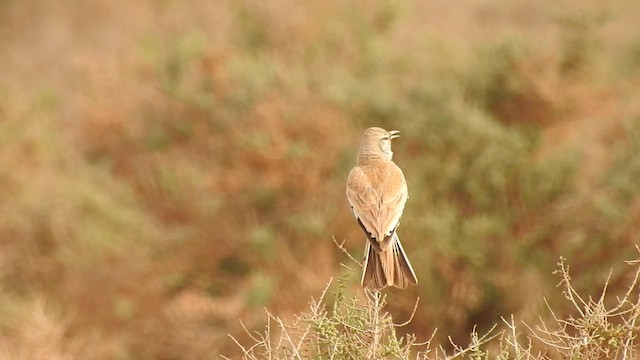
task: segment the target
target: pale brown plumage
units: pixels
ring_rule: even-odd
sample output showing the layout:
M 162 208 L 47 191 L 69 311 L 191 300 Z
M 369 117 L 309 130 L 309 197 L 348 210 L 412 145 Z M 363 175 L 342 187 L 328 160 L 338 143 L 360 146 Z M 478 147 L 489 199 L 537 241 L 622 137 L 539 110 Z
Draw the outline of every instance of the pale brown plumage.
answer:
M 357 165 L 350 172 L 347 184 L 346 195 L 356 219 L 368 238 L 365 249 L 365 257 L 363 267 L 362 286 L 380 289 L 389 286 L 406 288 L 409 283 L 417 284 L 417 279 L 403 249 L 396 232 L 408 195 L 407 185 L 401 169 L 392 161 L 391 140 L 399 136 L 397 131 L 389 131 L 374 127 L 366 130 L 362 138 L 358 155 Z

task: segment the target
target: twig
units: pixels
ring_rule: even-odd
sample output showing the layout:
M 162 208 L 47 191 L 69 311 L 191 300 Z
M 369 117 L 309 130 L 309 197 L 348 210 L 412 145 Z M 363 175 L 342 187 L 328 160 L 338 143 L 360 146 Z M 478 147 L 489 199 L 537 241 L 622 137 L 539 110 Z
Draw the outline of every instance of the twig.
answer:
M 442 347 L 440 347 L 441 350 L 445 359 L 450 360 L 462 356 L 475 349 L 477 349 L 482 345 L 502 335 L 502 332 L 491 335 L 497 327 L 497 324 L 493 324 L 495 325 L 481 337 L 478 337 L 475 326 L 471 335 L 471 342 L 465 349 L 455 343 L 450 337 L 448 337 L 449 341 L 454 348 L 455 352 L 451 356 L 447 356 L 446 353 Z
M 333 235 L 332 238 L 337 247 L 344 253 L 353 261 L 359 265 L 361 267 L 363 266 L 362 263 L 355 259 L 348 251 L 344 246 L 344 244 L 346 241 L 346 239 L 342 241 L 343 242 L 339 244 Z
M 562 279 L 559 285 L 563 284 L 566 290 L 564 293 L 567 299 L 570 300 L 583 318 L 585 315 L 582 309 L 586 309 L 588 306 L 586 302 L 581 298 L 577 292 L 573 287 L 570 282 L 571 278 L 569 272 L 569 266 L 565 266 L 564 262 L 565 258 L 561 256 L 558 264 Z M 582 307 L 579 305 L 577 299 L 582 305 Z
M 373 291 L 374 301 L 374 309 L 373 332 L 373 338 L 371 350 L 371 354 L 370 358 L 372 359 L 376 358 L 377 351 L 379 340 L 379 304 L 380 292 L 377 290 Z
M 420 298 L 418 298 L 420 297 L 416 298 L 416 303 L 415 301 L 414 307 L 409 319 L 404 322 L 400 324 L 394 324 L 395 327 L 402 327 L 408 325 L 413 319 L 415 315 Z

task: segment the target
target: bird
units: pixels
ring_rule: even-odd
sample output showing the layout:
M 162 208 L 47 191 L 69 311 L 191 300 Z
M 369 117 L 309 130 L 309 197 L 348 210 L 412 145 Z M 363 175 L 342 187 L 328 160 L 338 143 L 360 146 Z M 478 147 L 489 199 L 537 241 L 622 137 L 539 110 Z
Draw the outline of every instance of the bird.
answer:
M 418 280 L 398 237 L 397 230 L 408 196 L 408 188 L 403 172 L 392 160 L 391 140 L 400 137 L 398 130 L 387 131 L 379 127 L 372 127 L 365 130 L 362 136 L 357 157 L 357 164 L 349 173 L 346 189 L 346 196 L 353 214 L 367 238 L 365 248 L 361 286 L 378 290 L 390 286 L 403 289 L 410 284 L 417 284 Z

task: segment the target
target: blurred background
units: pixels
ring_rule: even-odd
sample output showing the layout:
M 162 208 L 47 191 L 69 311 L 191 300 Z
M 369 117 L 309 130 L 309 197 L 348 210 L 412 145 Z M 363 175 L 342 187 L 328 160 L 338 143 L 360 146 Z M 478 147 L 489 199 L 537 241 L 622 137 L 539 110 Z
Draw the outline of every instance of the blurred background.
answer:
M 640 1 L 435 0 L 431 1 L 168 0 L 120 2 L 101 0 L 6 0 L 0 2 L 0 359 L 150 359 L 201 359 L 240 355 L 227 333 L 249 343 L 239 320 L 251 331 L 265 328 L 265 309 L 286 319 L 305 309 L 312 297 L 318 297 L 331 277 L 347 277 L 355 294 L 361 275 L 339 265 L 351 261 L 333 244 L 333 236 L 360 260 L 365 239 L 349 211 L 344 192 L 347 173 L 354 164 L 360 133 L 370 125 L 403 131 L 394 145 L 395 161 L 405 171 L 410 196 L 399 232 L 421 284 L 404 291 L 388 291 L 388 310 L 400 323 L 409 317 L 417 297 L 421 298 L 413 323 L 399 330 L 427 339 L 437 327 L 436 341 L 467 341 L 474 324 L 481 332 L 510 314 L 527 323 L 549 315 L 543 297 L 561 314 L 566 308 L 554 270 L 559 257 L 566 256 L 578 292 L 598 295 L 612 267 L 609 293 L 624 291 L 632 271 L 623 261 L 638 256 L 634 246 L 640 239 Z

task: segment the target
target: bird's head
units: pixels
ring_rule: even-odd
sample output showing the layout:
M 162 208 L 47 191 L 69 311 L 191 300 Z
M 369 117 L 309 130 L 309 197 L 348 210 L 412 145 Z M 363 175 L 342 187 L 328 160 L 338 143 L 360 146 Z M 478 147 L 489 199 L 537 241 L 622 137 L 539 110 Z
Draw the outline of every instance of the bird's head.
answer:
M 393 155 L 391 148 L 391 140 L 400 137 L 400 131 L 396 130 L 388 131 L 378 127 L 370 127 L 364 133 L 361 142 L 359 157 L 364 156 L 371 156 L 382 155 L 389 160 L 391 160 Z

